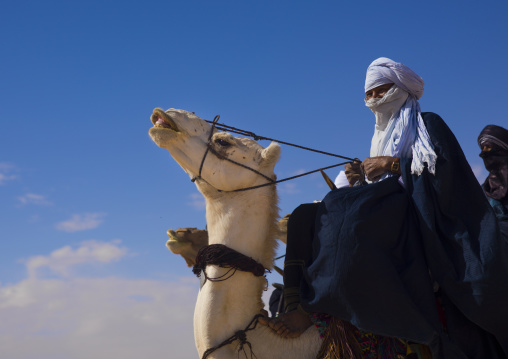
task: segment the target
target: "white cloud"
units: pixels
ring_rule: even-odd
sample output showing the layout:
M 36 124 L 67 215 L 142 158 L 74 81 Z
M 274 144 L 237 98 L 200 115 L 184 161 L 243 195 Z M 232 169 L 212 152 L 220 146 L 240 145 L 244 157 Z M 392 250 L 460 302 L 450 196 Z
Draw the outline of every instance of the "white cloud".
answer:
M 0 185 L 4 185 L 9 181 L 13 180 L 17 178 L 17 176 L 9 173 L 14 169 L 14 166 L 8 163 L 2 162 L 0 162 Z
M 19 202 L 24 205 L 26 204 L 45 205 L 52 205 L 52 204 L 45 196 L 31 193 L 28 193 L 23 196 L 18 197 Z
M 18 283 L 0 286 L 0 345 L 2 358 L 17 359 L 102 359 L 121 358 L 125 359 L 162 358 L 195 359 L 197 355 L 193 337 L 193 311 L 198 289 L 198 280 L 194 277 L 184 277 L 173 280 L 132 279 L 111 277 L 105 278 L 89 278 L 69 276 L 69 269 L 78 264 L 93 263 L 109 263 L 124 257 L 128 249 L 119 246 L 120 241 L 106 242 L 89 241 L 74 249 L 67 246 L 56 250 L 47 256 L 36 256 L 24 261 L 29 273 L 37 273 Z M 56 278 L 50 279 L 42 276 L 42 268 L 49 268 Z
M 58 230 L 68 232 L 74 232 L 86 230 L 93 229 L 99 226 L 103 221 L 103 217 L 107 214 L 103 213 L 86 213 L 82 215 L 78 214 L 74 214 L 69 220 L 57 223 L 55 227 Z
M 5 185 L 6 183 L 7 182 L 13 180 L 17 178 L 17 176 L 13 175 L 9 175 L 2 173 L 0 173 L 0 185 Z
M 196 278 L 185 278 L 174 282 L 142 279 L 103 278 L 99 279 L 75 278 L 68 280 L 45 280 L 29 279 L 14 285 L 0 288 L 0 343 L 2 358 L 19 359 L 103 359 L 120 358 L 124 359 L 161 358 L 195 359 L 197 355 L 194 343 L 192 326 L 194 305 L 197 292 Z
M 190 195 L 190 200 L 188 204 L 195 209 L 200 211 L 204 211 L 206 208 L 206 204 L 203 195 L 200 193 L 194 193 Z
M 36 276 L 30 276 L 16 284 L 0 285 L 0 336 L 1 358 L 18 359 L 107 359 L 116 358 L 129 359 L 150 358 L 195 359 L 197 355 L 193 335 L 193 311 L 199 287 L 198 278 L 186 276 L 170 280 L 134 279 L 113 277 L 93 278 L 68 275 L 69 269 L 78 264 L 102 262 L 107 263 L 124 258 L 128 249 L 120 247 L 120 241 L 105 242 L 89 241 L 74 249 L 67 246 L 55 250 L 47 256 L 34 256 L 25 261 L 28 272 L 49 268 L 56 277 L 49 279 L 40 273 Z M 273 287 L 263 294 L 263 299 L 267 302 Z
M 15 166 L 9 163 L 5 162 L 0 162 L 0 171 L 7 171 L 11 170 L 15 168 Z
M 119 260 L 127 254 L 127 248 L 119 246 L 120 240 L 113 241 L 109 243 L 90 240 L 81 243 L 80 247 L 73 249 L 69 246 L 63 247 L 54 251 L 48 256 L 37 256 L 29 258 L 25 263 L 29 277 L 34 278 L 38 276 L 39 272 L 43 269 L 47 269 L 52 273 L 61 276 L 69 276 L 73 267 L 80 264 L 103 263 L 108 263 Z

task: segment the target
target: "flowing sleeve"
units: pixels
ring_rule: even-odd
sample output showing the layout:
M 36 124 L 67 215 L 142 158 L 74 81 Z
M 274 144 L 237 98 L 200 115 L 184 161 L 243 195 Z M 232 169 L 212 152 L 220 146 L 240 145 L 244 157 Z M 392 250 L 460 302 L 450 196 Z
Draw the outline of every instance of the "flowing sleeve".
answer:
M 508 354 L 508 246 L 500 231 L 495 215 L 472 171 L 454 135 L 438 115 L 431 113 L 423 113 L 423 118 L 437 155 L 436 172 L 434 176 L 426 170 L 419 176 L 410 174 L 411 158 L 401 159 L 402 177 L 416 209 L 425 254 L 432 277 L 439 285 L 444 294 L 468 320 L 474 323 L 484 330 L 494 335 L 507 356 Z

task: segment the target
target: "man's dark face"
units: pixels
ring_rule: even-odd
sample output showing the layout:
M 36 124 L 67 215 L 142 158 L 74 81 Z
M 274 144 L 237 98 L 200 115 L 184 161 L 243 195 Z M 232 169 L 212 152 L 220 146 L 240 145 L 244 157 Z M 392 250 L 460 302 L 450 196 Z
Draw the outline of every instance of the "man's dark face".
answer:
M 493 148 L 491 144 L 489 143 L 484 143 L 481 148 L 482 152 L 488 152 L 492 151 Z
M 482 145 L 482 151 L 480 155 L 484 162 L 485 167 L 489 173 L 488 177 L 482 186 L 488 197 L 503 201 L 506 200 L 508 193 L 508 151 L 502 149 L 495 144 L 488 142 L 484 142 Z
M 508 160 L 507 156 L 508 152 L 504 150 L 495 144 L 490 142 L 486 141 L 481 144 L 481 152 L 479 155 L 484 161 L 487 167 L 487 162 L 485 162 L 488 158 L 492 163 L 493 161 L 497 162 L 501 161 L 506 163 Z M 487 170 L 491 170 L 488 167 Z M 492 159 L 496 158 L 496 160 Z

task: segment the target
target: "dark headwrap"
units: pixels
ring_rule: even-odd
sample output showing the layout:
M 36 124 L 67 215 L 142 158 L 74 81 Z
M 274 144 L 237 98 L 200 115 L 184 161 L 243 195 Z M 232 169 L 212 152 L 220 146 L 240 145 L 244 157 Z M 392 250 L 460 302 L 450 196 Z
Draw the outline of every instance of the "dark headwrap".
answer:
M 494 125 L 487 125 L 481 132 L 478 138 L 478 143 L 481 149 L 486 145 L 490 146 L 492 150 L 480 152 L 480 156 L 483 160 L 486 168 L 490 173 L 482 186 L 486 195 L 489 197 L 502 202 L 508 201 L 508 131 L 502 127 Z

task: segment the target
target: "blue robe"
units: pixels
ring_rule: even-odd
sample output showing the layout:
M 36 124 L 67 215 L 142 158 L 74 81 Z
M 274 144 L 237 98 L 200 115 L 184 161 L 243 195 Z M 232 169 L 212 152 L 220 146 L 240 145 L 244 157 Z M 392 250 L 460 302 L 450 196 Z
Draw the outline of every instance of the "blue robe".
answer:
M 370 185 L 332 190 L 322 201 L 317 215 L 312 260 L 306 268 L 302 285 L 302 305 L 305 310 L 326 313 L 351 322 L 361 330 L 391 337 L 397 337 L 428 345 L 435 359 L 474 358 L 506 358 L 508 353 L 508 243 L 501 237 L 495 215 L 473 173 L 455 137 L 440 117 L 432 113 L 423 113 L 423 119 L 437 154 L 436 176 L 426 170 L 419 176 L 410 174 L 411 158 L 400 158 L 404 189 L 395 177 Z M 440 320 L 436 304 L 437 297 L 446 314 L 446 330 Z M 440 287 L 436 296 L 436 283 Z

